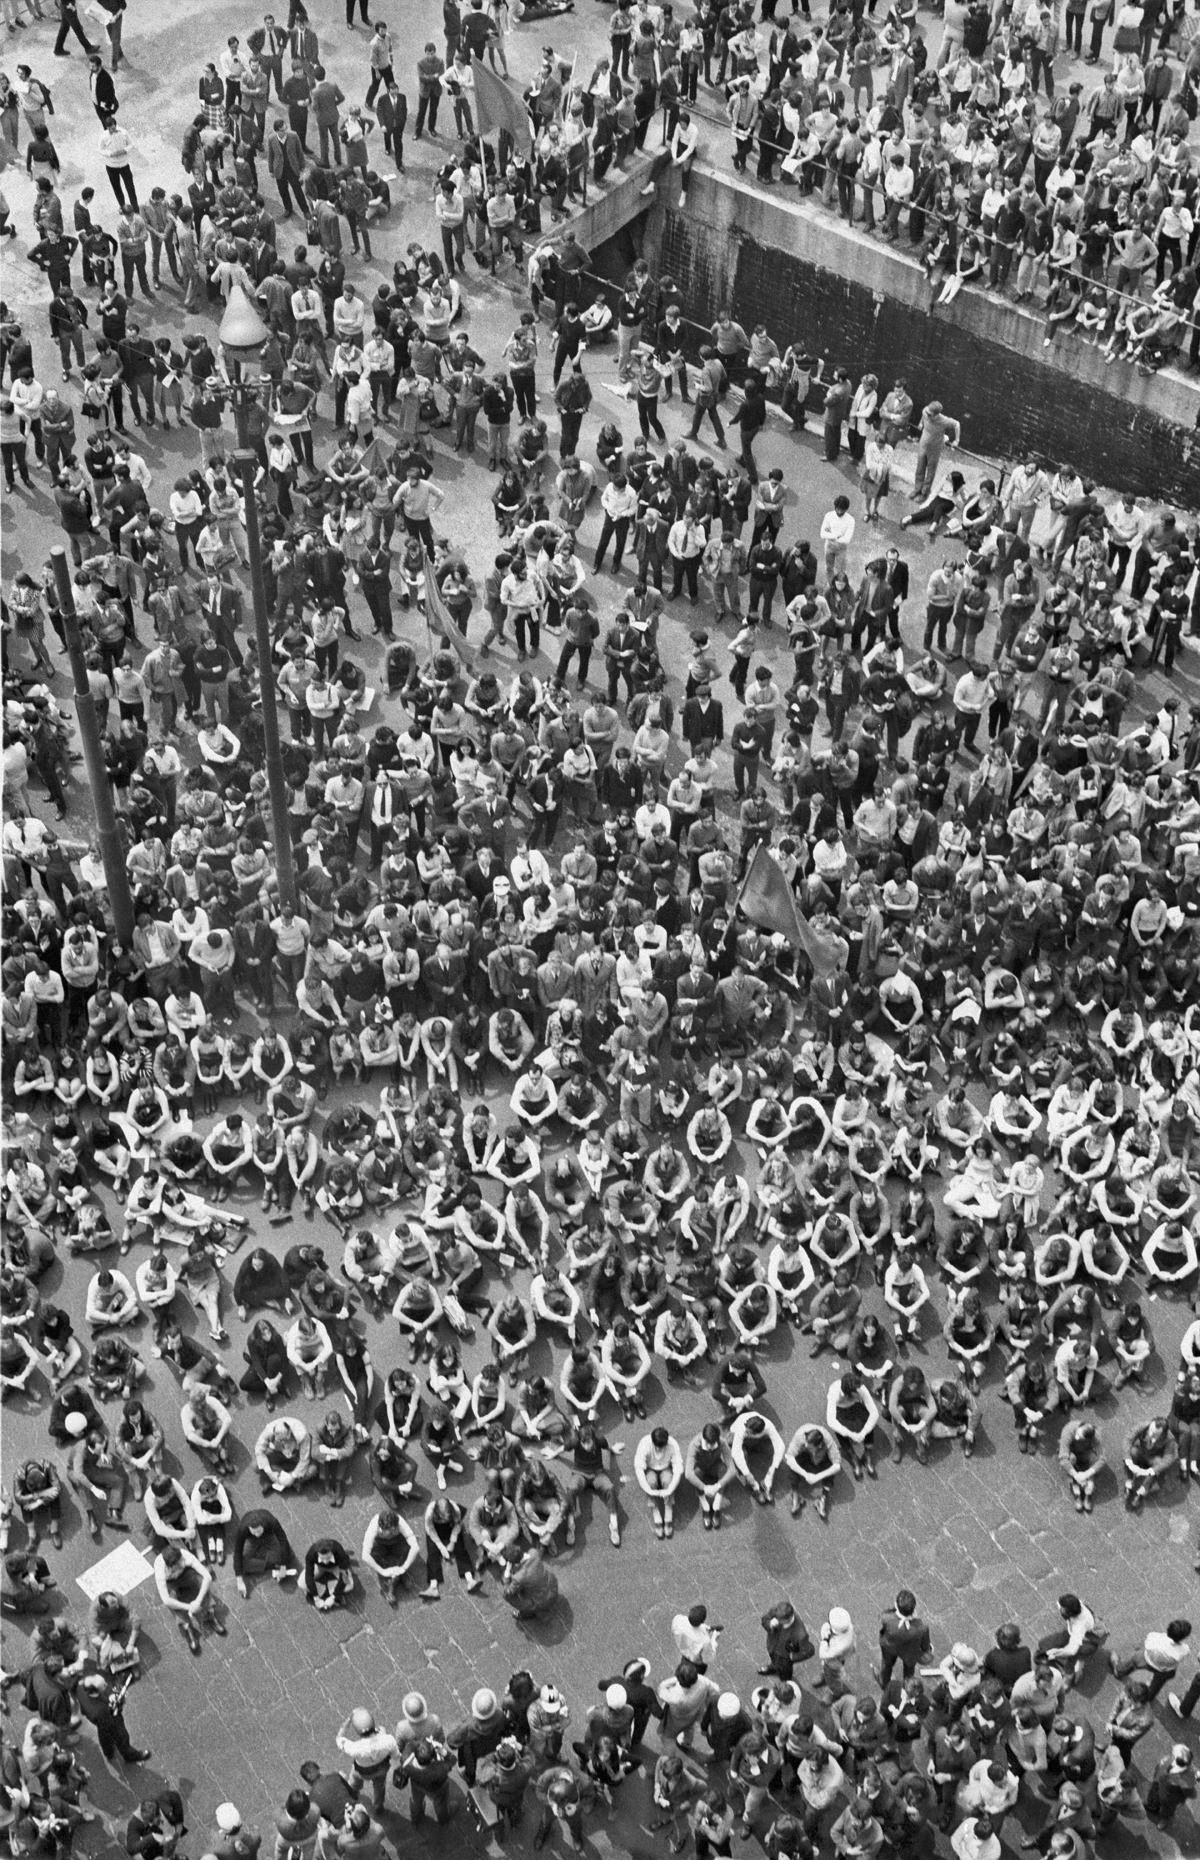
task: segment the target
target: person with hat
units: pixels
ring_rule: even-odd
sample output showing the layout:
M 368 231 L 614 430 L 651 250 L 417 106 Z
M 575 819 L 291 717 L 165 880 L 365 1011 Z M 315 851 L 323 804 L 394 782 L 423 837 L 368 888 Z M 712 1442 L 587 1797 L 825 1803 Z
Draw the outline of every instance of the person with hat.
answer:
M 473 1694 L 469 1718 L 451 1729 L 446 1740 L 447 1745 L 455 1754 L 468 1786 L 474 1787 L 479 1761 L 496 1749 L 511 1727 L 495 1693 L 487 1688 L 480 1688 Z
M 563 1738 L 570 1714 L 568 1703 L 556 1686 L 548 1683 L 542 1686 L 528 1708 L 526 1716 L 530 1749 L 539 1767 L 560 1761 Z
M 729 1769 L 736 1748 L 742 1739 L 752 1731 L 762 1726 L 763 1720 L 757 1713 L 744 1706 L 735 1692 L 727 1690 L 711 1696 L 700 1726 L 710 1746 L 712 1765 L 723 1772 Z
M 261 1836 L 245 1826 L 240 1811 L 234 1803 L 226 1801 L 217 1806 L 214 1817 L 215 1827 L 209 1838 L 209 1851 L 216 1860 L 237 1860 L 244 1855 L 256 1856 L 261 1845 Z
M 641 1745 L 651 1720 L 661 1718 L 662 1710 L 657 1693 L 649 1683 L 651 1669 L 649 1661 L 639 1656 L 627 1662 L 619 1678 L 612 1677 L 598 1681 L 598 1688 L 604 1695 L 603 1708 L 594 1708 L 589 1715 L 589 1726 L 595 1720 L 597 1726 L 631 1749 Z
M 401 1706 L 401 1715 L 394 1729 L 394 1733 L 402 1758 L 424 1739 L 432 1738 L 436 1739 L 442 1737 L 442 1723 L 440 1717 L 431 1711 L 424 1696 L 420 1692 L 412 1691 L 405 1694 Z
M 821 1688 L 829 1693 L 831 1700 L 835 1701 L 846 1693 L 845 1670 L 846 1662 L 856 1647 L 856 1636 L 851 1616 L 843 1607 L 832 1607 L 819 1632 L 818 1651 L 821 1664 Z

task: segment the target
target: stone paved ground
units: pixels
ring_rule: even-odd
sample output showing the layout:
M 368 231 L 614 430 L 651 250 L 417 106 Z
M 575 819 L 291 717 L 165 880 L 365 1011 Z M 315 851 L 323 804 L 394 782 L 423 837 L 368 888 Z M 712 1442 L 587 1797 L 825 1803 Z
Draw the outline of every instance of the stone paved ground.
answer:
M 448 1720 L 458 1716 L 479 1684 L 499 1686 L 520 1665 L 563 1686 L 579 1725 L 600 1675 L 643 1650 L 660 1678 L 671 1666 L 670 1615 L 701 1596 L 728 1629 L 715 1675 L 748 1693 L 758 1655 L 758 1616 L 785 1589 L 814 1627 L 833 1603 L 851 1609 L 866 1654 L 878 1612 L 901 1582 L 912 1582 L 942 1651 L 962 1636 L 983 1650 L 1001 1619 L 1017 1617 L 1036 1635 L 1052 1626 L 1054 1595 L 1071 1584 L 1100 1606 L 1121 1646 L 1180 1609 L 1200 1617 L 1194 1558 L 1195 1502 L 1173 1489 L 1136 1519 L 1123 1512 L 1110 1482 L 1094 1517 L 1076 1517 L 1051 1459 L 1021 1459 L 992 1381 L 976 1459 L 938 1457 L 926 1469 L 882 1463 L 877 1485 L 840 1485 L 829 1526 L 736 1502 L 726 1530 L 708 1536 L 686 1503 L 674 1541 L 658 1544 L 631 1496 L 624 1546 L 615 1552 L 592 1521 L 557 1565 L 564 1601 L 551 1624 L 526 1635 L 493 1596 L 471 1597 L 455 1586 L 439 1606 L 409 1600 L 393 1615 L 373 1593 L 346 1614 L 323 1619 L 268 1583 L 240 1603 L 227 1572 L 220 1581 L 231 1631 L 192 1660 L 144 1587 L 148 1671 L 128 1704 L 132 1731 L 153 1745 L 154 1760 L 136 1789 L 177 1780 L 188 1799 L 192 1859 L 204 1851 L 215 1804 L 232 1797 L 252 1825 L 267 1826 L 305 1755 L 332 1764 L 334 1731 L 352 1705 L 365 1700 L 391 1720 L 406 1689 L 417 1684 Z M 138 177 L 176 184 L 178 127 L 193 107 L 195 73 L 233 31 L 247 32 L 255 9 L 231 4 L 195 10 L 167 0 L 150 16 L 133 13 L 126 34 L 132 61 L 121 88 L 144 159 Z M 21 33 L 21 52 L 55 85 L 65 198 L 95 169 L 82 59 L 52 66 L 46 26 Z M 775 431 L 761 445 L 763 464 L 782 464 L 795 491 L 784 535 L 813 534 L 836 490 L 854 487 L 846 466 L 826 468 L 810 441 L 798 445 Z M 779 1342 L 767 1362 L 771 1405 L 785 1428 L 820 1414 L 833 1366 Z M 401 209 L 376 241 L 376 262 L 353 274 L 371 289 L 408 237 L 431 234 L 432 148 L 410 145 Z M 487 474 L 438 452 L 437 478 L 450 489 L 452 526 L 479 570 L 492 547 Z M 1166 1406 L 1162 1391 L 1185 1319 L 1178 1309 L 1154 1307 L 1160 1354 L 1149 1395 L 1099 1409 L 1111 1456 L 1136 1416 Z M 513 70 L 528 74 L 541 44 L 579 45 L 581 68 L 598 52 L 608 8 L 591 5 L 570 21 L 526 28 L 514 37 Z M 6 509 L 4 573 L 38 565 L 56 534 L 46 493 Z M 88 1854 L 114 1852 L 135 1794 L 109 1775 L 89 1744 L 96 1800 L 115 1825 L 93 1828 L 80 1844 Z M 521 301 L 509 287 L 471 283 L 471 328 L 493 354 L 504 340 Z M 313 10 L 342 88 L 359 95 L 366 37 L 349 38 L 333 0 Z M 613 1824 L 597 1824 L 596 1849 L 655 1851 L 643 1829 L 645 1786 L 632 1779 Z M 12 250 L 5 255 L 4 294 L 23 308 L 45 357 L 40 282 Z M 94 1559 L 76 1516 L 55 1568 L 75 1614 L 84 1608 L 74 1580 Z M 151 1399 L 166 1421 L 171 1452 L 190 1483 L 198 1470 L 182 1448 L 174 1389 L 152 1364 Z M 675 1434 L 686 1440 L 712 1409 L 706 1395 L 653 1392 Z M 391 13 L 408 61 L 441 23 L 435 0 Z M 1200 1853 L 1196 1823 L 1184 1820 L 1175 1846 L 1134 1832 L 1108 1844 L 1108 1853 Z M 9 1466 L 44 1443 L 40 1418 L 6 1410 L 4 1456 Z M 146 447 L 158 493 L 196 453 L 190 436 Z M 279 1507 L 299 1547 L 330 1522 L 318 1497 Z M 373 1505 L 361 1469 L 338 1529 L 356 1547 Z M 440 1856 L 479 1847 L 461 1814 L 450 1832 L 425 1835 Z M 243 1445 L 233 1491 L 239 1511 L 258 1501 Z M 25 234 L 29 190 L 23 174 L 11 170 L 3 179 Z M 688 647 L 682 624 L 665 625 L 667 663 L 677 675 Z M 918 588 L 931 567 L 929 546 L 909 535 L 904 542 Z M 5 1668 L 22 1663 L 26 1635 L 5 1620 Z M 154 326 L 177 332 L 184 325 L 175 300 L 163 298 L 153 313 Z M 1102 1715 L 1112 1682 L 1087 1681 L 1087 1708 Z M 1140 1763 L 1144 1771 L 1172 1733 L 1164 1718 Z M 86 832 L 86 800 L 76 791 L 68 830 Z M 238 1434 L 252 1440 L 262 1415 L 239 1409 Z M 376 1363 L 385 1370 L 396 1355 L 373 1327 Z M 47 1290 L 82 1315 L 78 1286 L 63 1294 L 53 1280 Z M 281 1245 L 301 1236 L 301 1222 L 270 1234 Z M 879 543 L 861 533 L 852 569 Z M 599 405 L 634 424 L 601 386 Z M 672 440 L 684 429 L 673 407 L 664 416 Z M 370 643 L 360 651 L 370 672 L 380 663 Z M 239 1361 L 242 1329 L 235 1321 L 231 1361 Z M 864 1656 L 855 1676 L 870 1683 Z

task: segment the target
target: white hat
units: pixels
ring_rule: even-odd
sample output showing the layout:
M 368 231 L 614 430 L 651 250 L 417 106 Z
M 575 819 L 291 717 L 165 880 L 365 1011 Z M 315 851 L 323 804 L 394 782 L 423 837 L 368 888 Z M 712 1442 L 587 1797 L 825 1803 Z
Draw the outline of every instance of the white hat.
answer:
M 627 1706 L 628 1696 L 625 1687 L 618 1683 L 613 1683 L 607 1687 L 605 1694 L 605 1703 L 610 1710 L 620 1710 Z
M 218 1806 L 215 1816 L 216 1825 L 223 1833 L 231 1833 L 241 1828 L 241 1815 L 234 1804 L 227 1802 Z
M 720 1719 L 730 1721 L 736 1717 L 740 1709 L 740 1700 L 734 1692 L 724 1692 L 719 1697 L 717 1703 L 717 1712 Z
M 542 1708 L 560 1714 L 566 1710 L 566 1704 L 562 1695 L 556 1687 L 550 1684 L 541 1686 L 539 1697 Z
M 402 1706 L 403 1716 L 411 1723 L 420 1723 L 427 1717 L 428 1713 L 426 1702 L 421 1694 L 414 1691 L 405 1696 Z
M 828 1620 L 829 1628 L 836 1633 L 844 1633 L 850 1630 L 852 1626 L 851 1618 L 847 1611 L 839 1607 L 830 1609 Z
M 360 1707 L 354 1709 L 351 1715 L 351 1723 L 354 1730 L 361 1735 L 369 1734 L 374 1728 L 374 1718 L 368 1709 Z

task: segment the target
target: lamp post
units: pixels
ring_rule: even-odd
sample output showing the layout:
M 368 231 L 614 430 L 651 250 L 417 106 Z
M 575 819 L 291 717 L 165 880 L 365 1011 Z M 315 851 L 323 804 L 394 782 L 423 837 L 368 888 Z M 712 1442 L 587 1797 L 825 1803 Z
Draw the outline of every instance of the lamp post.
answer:
M 74 600 L 73 585 L 64 547 L 54 546 L 50 554 L 64 637 L 73 677 L 79 736 L 96 818 L 97 835 L 116 937 L 127 950 L 133 941 L 134 915 L 122 834 L 116 813 L 109 775 L 105 760 Z
M 270 332 L 243 289 L 236 284 L 231 287 L 227 308 L 219 329 L 219 338 L 229 370 L 238 446 L 233 458 L 241 480 L 257 650 L 264 751 L 280 907 L 296 909 L 297 897 L 288 806 L 288 789 L 283 767 L 273 667 L 273 641 L 267 611 L 254 477 L 258 459 L 247 443 L 246 409 L 258 386 L 242 380 L 242 365 L 257 360 Z

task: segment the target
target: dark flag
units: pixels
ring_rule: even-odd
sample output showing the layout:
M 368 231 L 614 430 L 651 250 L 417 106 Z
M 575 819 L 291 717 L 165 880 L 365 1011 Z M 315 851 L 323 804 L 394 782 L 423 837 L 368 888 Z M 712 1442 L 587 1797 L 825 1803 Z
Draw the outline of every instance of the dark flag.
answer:
M 506 130 L 517 148 L 525 153 L 531 152 L 533 145 L 528 113 L 523 99 L 476 57 L 472 60 L 478 132 L 482 138 Z
M 793 947 L 803 950 L 817 975 L 829 974 L 844 959 L 846 950 L 845 940 L 837 936 L 827 938 L 819 935 L 800 913 L 788 879 L 765 845 L 760 844 L 753 855 L 737 901 L 744 914 L 760 927 L 785 938 Z

